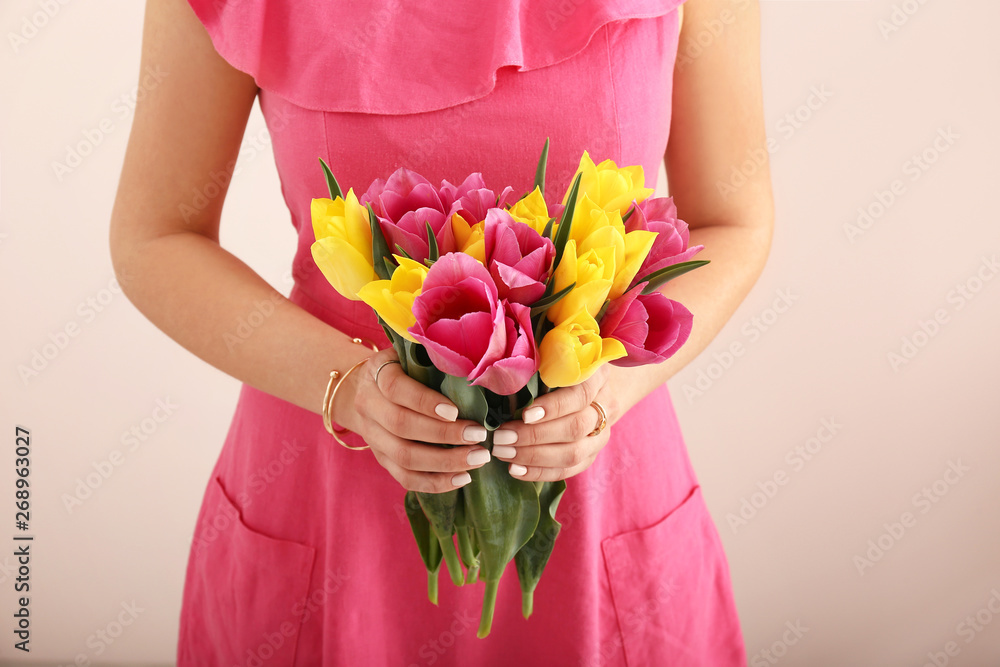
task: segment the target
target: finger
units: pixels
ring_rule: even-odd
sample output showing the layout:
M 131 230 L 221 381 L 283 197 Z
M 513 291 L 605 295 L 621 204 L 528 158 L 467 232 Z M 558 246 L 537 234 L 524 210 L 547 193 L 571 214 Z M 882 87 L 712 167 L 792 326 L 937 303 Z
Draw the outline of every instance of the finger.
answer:
M 516 478 L 525 481 L 531 481 L 552 482 L 570 478 L 581 473 L 590 467 L 596 458 L 596 456 L 569 468 L 524 467 L 518 464 L 511 464 L 509 467 L 510 474 Z
M 364 415 L 395 435 L 405 439 L 422 441 L 437 444 L 466 445 L 472 443 L 481 443 L 486 440 L 487 432 L 483 426 L 471 420 L 443 421 L 438 418 L 433 418 L 398 404 L 380 394 L 376 393 L 364 400 L 361 407 Z
M 380 392 L 391 401 L 437 420 L 454 421 L 458 418 L 458 408 L 442 394 L 429 388 L 406 374 L 399 363 L 390 363 L 378 371 L 382 364 L 396 357 L 385 358 L 372 363 L 372 379 L 376 379 L 374 373 L 378 372 L 377 385 Z
M 600 416 L 596 408 L 588 402 L 580 410 L 552 420 L 548 420 L 535 424 L 525 424 L 516 420 L 506 422 L 494 432 L 494 444 L 504 447 L 496 457 L 505 458 L 502 452 L 508 452 L 512 445 L 520 448 L 557 443 L 570 443 L 586 438 L 599 424 Z
M 406 490 L 424 493 L 444 493 L 463 486 L 471 481 L 471 477 L 468 472 L 455 473 L 451 472 L 443 473 L 420 472 L 403 469 L 391 459 L 376 451 L 375 456 L 379 462 Z
M 556 419 L 581 410 L 595 399 L 607 381 L 607 366 L 602 366 L 586 380 L 580 384 L 567 387 L 561 387 L 544 394 L 533 401 L 531 406 L 522 412 L 522 422 L 531 424 Z
M 493 456 L 497 459 L 527 467 L 554 468 L 571 468 L 594 458 L 606 443 L 606 439 L 594 437 L 585 437 L 576 441 L 557 444 L 550 444 L 516 447 L 503 447 L 494 445 Z
M 479 446 L 465 446 L 446 448 L 402 438 L 375 424 L 375 431 L 368 436 L 373 450 L 384 456 L 400 469 L 412 472 L 453 473 L 463 472 L 485 465 L 491 458 L 489 451 Z

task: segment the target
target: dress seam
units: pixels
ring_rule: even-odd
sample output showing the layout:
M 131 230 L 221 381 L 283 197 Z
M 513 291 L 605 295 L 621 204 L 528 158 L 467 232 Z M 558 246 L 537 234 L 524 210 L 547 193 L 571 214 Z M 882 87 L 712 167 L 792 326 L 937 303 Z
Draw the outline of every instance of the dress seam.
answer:
M 616 155 L 616 162 L 621 163 L 623 158 L 622 155 L 622 137 L 618 103 L 618 94 L 615 79 L 614 68 L 611 55 L 610 25 L 605 23 L 604 29 L 609 76 L 612 94 L 612 105 L 614 110 L 615 126 L 615 134 L 618 145 Z
M 618 607 L 614 601 L 615 598 L 614 589 L 611 582 L 611 575 L 608 563 L 608 557 L 606 549 L 604 547 L 604 540 L 602 539 L 599 545 L 599 549 L 603 562 L 605 576 L 608 588 L 608 594 L 611 599 L 611 606 L 614 611 L 615 619 L 619 636 L 619 643 L 622 653 L 624 664 L 629 667 L 628 653 L 625 649 L 625 637 L 623 623 L 619 613 Z M 598 658 L 601 657 L 599 652 Z

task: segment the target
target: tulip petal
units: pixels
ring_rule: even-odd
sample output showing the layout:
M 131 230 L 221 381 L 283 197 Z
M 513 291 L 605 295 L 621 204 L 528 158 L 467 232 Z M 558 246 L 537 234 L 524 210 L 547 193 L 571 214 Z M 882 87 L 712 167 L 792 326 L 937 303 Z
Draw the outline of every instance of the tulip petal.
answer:
M 344 239 L 336 237 L 326 237 L 312 244 L 311 253 L 319 269 L 335 289 L 343 296 L 352 300 L 359 300 L 357 293 L 364 285 L 378 279 L 369 258 L 365 257 L 353 246 Z

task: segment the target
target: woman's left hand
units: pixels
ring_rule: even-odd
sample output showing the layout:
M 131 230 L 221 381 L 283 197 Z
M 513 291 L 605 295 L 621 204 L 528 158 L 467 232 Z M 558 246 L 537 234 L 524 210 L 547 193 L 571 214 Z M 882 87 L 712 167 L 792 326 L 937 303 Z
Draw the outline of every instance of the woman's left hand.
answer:
M 527 481 L 555 481 L 577 475 L 589 467 L 609 441 L 611 427 L 634 403 L 623 376 L 632 369 L 617 367 L 605 364 L 584 382 L 574 386 L 558 388 L 538 397 L 522 415 L 522 420 L 513 420 L 505 423 L 493 433 L 494 446 L 492 452 L 494 457 L 510 463 L 509 470 L 512 476 Z M 608 425 L 598 434 L 590 436 L 600 422 L 600 416 L 592 401 L 597 401 L 605 410 Z

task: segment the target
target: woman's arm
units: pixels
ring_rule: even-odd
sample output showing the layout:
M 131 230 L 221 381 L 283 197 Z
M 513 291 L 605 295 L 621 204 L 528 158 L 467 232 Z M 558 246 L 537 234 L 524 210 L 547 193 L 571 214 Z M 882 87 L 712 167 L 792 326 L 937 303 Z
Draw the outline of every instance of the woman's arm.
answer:
M 695 258 L 712 260 L 708 265 L 664 285 L 660 291 L 690 309 L 695 319 L 690 337 L 674 356 L 659 364 L 628 368 L 606 365 L 580 386 L 559 389 L 538 399 L 535 404 L 543 409 L 544 417 L 529 424 L 512 422 L 504 428 L 515 435 L 495 436 L 497 442 L 514 440 L 515 447 L 493 451 L 495 456 L 518 465 L 511 472 L 526 480 L 556 480 L 574 475 L 588 468 L 609 439 L 610 427 L 598 436 L 587 437 L 599 418 L 590 401 L 597 399 L 605 408 L 611 426 L 636 403 L 665 382 L 705 349 L 727 322 L 762 272 L 770 248 L 774 214 L 764 126 L 760 66 L 760 28 L 758 0 L 688 0 L 680 36 L 678 64 L 674 76 L 673 117 L 668 148 L 665 156 L 670 192 L 676 203 L 679 217 L 690 225 L 690 244 L 706 246 Z M 764 157 L 761 165 L 734 191 L 720 191 L 719 183 L 729 183 L 732 167 L 738 167 L 753 155 Z M 709 20 L 725 27 L 706 47 L 694 41 Z M 682 54 L 699 53 L 695 58 Z
M 670 193 L 678 207 L 678 216 L 690 225 L 690 244 L 706 246 L 695 258 L 712 260 L 710 264 L 662 286 L 661 292 L 685 305 L 695 315 L 690 338 L 673 357 L 662 363 L 633 370 L 621 385 L 636 383 L 640 399 L 678 372 L 704 350 L 729 320 L 763 270 L 771 246 L 774 210 L 764 122 L 760 65 L 760 17 L 758 0 L 687 0 L 674 84 L 673 115 L 669 145 L 665 157 Z M 761 162 L 741 186 L 731 186 L 732 168 L 739 169 L 748 159 Z M 710 20 L 725 27 L 706 48 L 694 40 Z M 722 21 L 725 11 L 735 18 L 730 24 Z M 696 57 L 682 55 L 698 53 Z
M 146 10 L 141 68 L 165 72 L 162 82 L 138 102 L 111 222 L 110 243 L 113 266 L 123 290 L 136 307 L 167 335 L 204 360 L 241 381 L 313 412 L 319 412 L 331 368 L 345 370 L 373 353 L 283 297 L 247 265 L 219 245 L 219 223 L 226 188 L 195 214 L 182 206 L 216 174 L 232 172 L 257 89 L 253 78 L 231 67 L 216 52 L 206 32 L 185 0 L 149 0 Z M 401 375 L 397 363 L 385 368 L 379 379 L 382 391 L 374 384 L 374 365 L 395 355 L 384 350 L 350 376 L 335 401 L 333 419 L 365 437 L 379 460 L 404 486 L 426 492 L 452 489 L 454 473 L 480 466 L 467 464 L 468 453 L 483 448 L 469 446 L 446 449 L 413 443 L 410 437 L 464 445 L 484 439 L 463 439 L 468 422 L 434 412 L 447 398 Z M 262 303 L 274 304 L 274 312 L 238 346 L 227 344 L 226 334 Z

